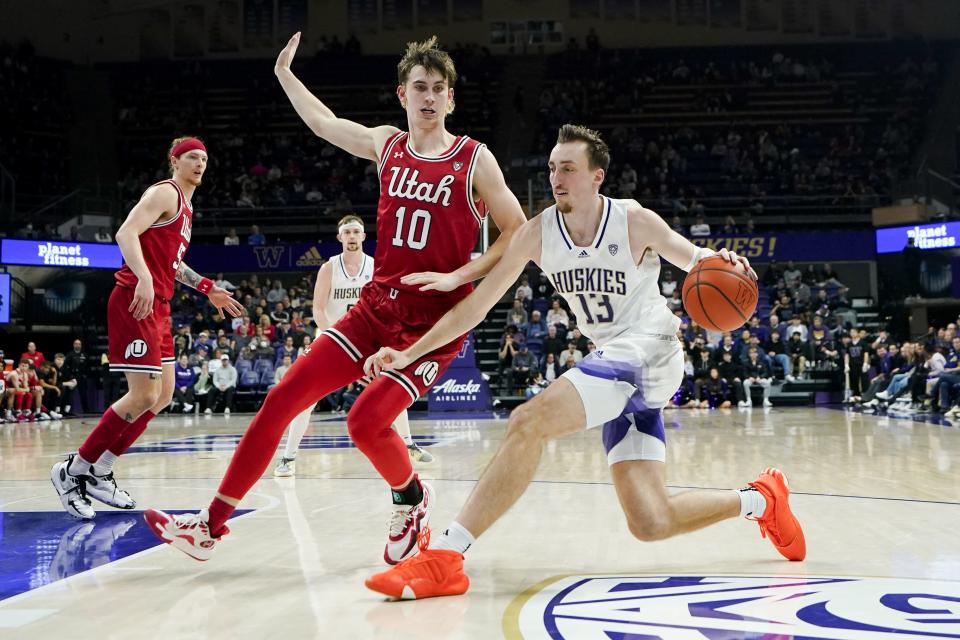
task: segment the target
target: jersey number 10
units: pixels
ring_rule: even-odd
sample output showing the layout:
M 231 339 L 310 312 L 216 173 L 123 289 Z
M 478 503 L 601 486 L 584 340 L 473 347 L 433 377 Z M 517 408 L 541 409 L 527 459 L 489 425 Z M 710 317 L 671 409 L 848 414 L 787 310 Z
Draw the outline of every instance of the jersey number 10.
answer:
M 426 246 L 431 222 L 431 213 L 424 209 L 416 209 L 410 217 L 406 231 L 406 246 L 415 250 L 421 250 Z M 395 235 L 392 239 L 392 246 L 404 247 L 404 227 L 406 220 L 406 207 L 400 207 L 396 212 L 397 226 Z

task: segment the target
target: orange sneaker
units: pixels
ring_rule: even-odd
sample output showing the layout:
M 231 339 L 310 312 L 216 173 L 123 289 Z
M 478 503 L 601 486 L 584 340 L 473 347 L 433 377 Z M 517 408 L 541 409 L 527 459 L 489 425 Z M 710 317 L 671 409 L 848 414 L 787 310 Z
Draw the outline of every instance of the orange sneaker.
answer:
M 767 467 L 755 481 L 748 484 L 759 491 L 766 499 L 766 508 L 763 515 L 757 519 L 763 538 L 769 538 L 780 554 L 792 561 L 802 561 L 806 554 L 805 538 L 801 526 L 789 507 L 789 488 L 784 474 L 778 469 Z
M 372 576 L 365 581 L 365 587 L 394 599 L 420 599 L 434 597 L 460 595 L 466 592 L 469 586 L 469 579 L 463 571 L 463 556 L 454 550 L 438 549 L 429 549 L 430 530 L 426 527 L 417 540 L 419 554 L 400 563 L 388 570 Z

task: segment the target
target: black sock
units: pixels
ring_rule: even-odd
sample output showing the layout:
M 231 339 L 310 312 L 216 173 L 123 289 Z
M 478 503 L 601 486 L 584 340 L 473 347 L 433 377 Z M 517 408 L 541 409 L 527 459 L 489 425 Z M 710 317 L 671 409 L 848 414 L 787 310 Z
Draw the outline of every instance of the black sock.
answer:
M 418 478 L 415 476 L 404 490 L 391 490 L 392 496 L 393 504 L 398 505 L 405 505 L 414 506 L 420 503 L 423 498 L 423 494 L 422 487 Z

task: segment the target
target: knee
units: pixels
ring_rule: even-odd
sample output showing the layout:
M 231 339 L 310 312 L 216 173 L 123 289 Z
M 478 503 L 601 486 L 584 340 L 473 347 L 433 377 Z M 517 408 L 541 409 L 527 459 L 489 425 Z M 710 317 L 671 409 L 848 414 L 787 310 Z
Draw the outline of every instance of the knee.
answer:
M 161 397 L 162 393 L 161 389 L 157 387 L 146 389 L 139 397 L 134 398 L 135 402 L 135 407 L 141 413 L 146 411 L 157 405 Z
M 543 428 L 545 424 L 544 419 L 536 410 L 531 408 L 529 402 L 519 406 L 511 413 L 507 427 L 507 438 L 544 441 L 545 437 Z
M 635 538 L 641 541 L 646 542 L 661 540 L 670 536 L 670 527 L 669 520 L 665 517 L 659 515 L 649 514 L 641 516 L 628 516 L 628 526 L 631 533 Z

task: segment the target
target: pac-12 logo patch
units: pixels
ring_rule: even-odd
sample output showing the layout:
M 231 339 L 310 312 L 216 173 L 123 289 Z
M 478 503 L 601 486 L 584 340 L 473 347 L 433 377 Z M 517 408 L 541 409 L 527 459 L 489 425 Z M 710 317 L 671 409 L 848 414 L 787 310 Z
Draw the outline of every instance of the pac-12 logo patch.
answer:
M 148 347 L 145 341 L 141 339 L 136 339 L 128 344 L 125 350 L 125 359 L 136 358 L 140 358 L 147 354 Z
M 420 376 L 425 386 L 430 386 L 436 378 L 439 371 L 439 366 L 437 362 L 433 361 L 426 361 L 417 366 L 414 372 L 415 375 Z
M 960 582 L 887 578 L 802 577 L 780 576 L 578 576 L 565 577 L 540 585 L 532 597 L 528 592 L 508 607 L 504 622 L 509 636 L 528 639 L 593 638 L 678 638 L 701 640 L 720 638 L 814 638 L 828 640 L 877 640 L 895 638 L 960 638 Z
M 619 246 L 618 248 L 618 244 L 611 244 L 609 245 L 608 246 L 608 250 L 611 256 L 615 256 L 618 252 Z
M 461 161 L 454 161 L 452 165 L 454 170 L 458 171 L 462 168 L 463 164 Z

